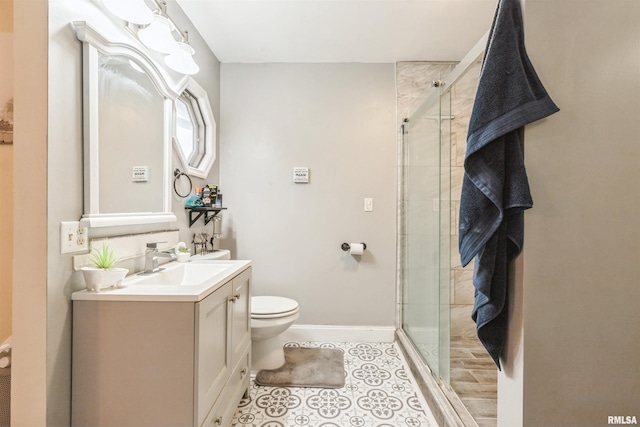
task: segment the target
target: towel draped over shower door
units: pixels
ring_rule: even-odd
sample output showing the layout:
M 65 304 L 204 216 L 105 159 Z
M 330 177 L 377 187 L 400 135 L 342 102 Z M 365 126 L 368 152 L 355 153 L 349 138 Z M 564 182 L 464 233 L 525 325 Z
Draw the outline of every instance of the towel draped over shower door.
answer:
M 462 265 L 465 266 L 475 258 L 474 275 L 475 300 L 472 317 L 476 323 L 478 336 L 498 367 L 501 368 L 499 358 L 504 346 L 507 327 L 507 285 L 509 264 L 521 251 L 524 239 L 524 211 L 533 205 L 525 169 L 523 151 L 524 126 L 558 111 L 539 79 L 527 55 L 524 44 L 523 22 L 519 0 L 500 0 L 493 21 L 482 64 L 480 77 L 468 132 L 465 168 L 461 197 L 459 223 L 459 246 Z

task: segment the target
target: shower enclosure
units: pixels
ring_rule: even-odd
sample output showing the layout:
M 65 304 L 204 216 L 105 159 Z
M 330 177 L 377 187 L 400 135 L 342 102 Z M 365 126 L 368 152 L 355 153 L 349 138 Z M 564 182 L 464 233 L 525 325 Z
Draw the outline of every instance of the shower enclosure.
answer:
M 451 92 L 442 93 L 442 81 L 435 81 L 430 95 L 417 111 L 405 121 L 402 128 L 403 138 L 403 209 L 404 213 L 403 302 L 402 327 L 425 363 L 429 366 L 434 376 L 449 383 L 450 277 L 451 231 L 451 141 Z
M 488 34 L 484 35 L 459 64 L 442 68 L 442 64 L 426 63 L 424 68 L 414 63 L 398 64 L 398 111 L 402 115 L 399 166 L 400 185 L 399 192 L 399 237 L 400 323 L 399 340 L 410 360 L 412 370 L 424 379 L 424 385 L 435 400 L 434 406 L 449 406 L 442 414 L 467 420 L 475 415 L 464 408 L 465 403 L 457 396 L 455 388 L 460 382 L 460 344 L 476 341 L 475 326 L 470 316 L 473 302 L 472 268 L 461 267 L 457 243 L 457 221 L 466 145 L 466 133 L 475 95 L 480 66 L 479 60 L 484 50 Z M 417 86 L 420 94 L 418 106 L 400 108 L 411 96 L 404 92 L 415 91 Z

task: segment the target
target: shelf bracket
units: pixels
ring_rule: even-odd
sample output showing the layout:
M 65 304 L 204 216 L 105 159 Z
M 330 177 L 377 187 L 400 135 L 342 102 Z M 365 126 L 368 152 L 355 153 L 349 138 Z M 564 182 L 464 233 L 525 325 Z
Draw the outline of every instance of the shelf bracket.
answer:
M 202 207 L 192 208 L 186 207 L 189 211 L 189 227 L 193 226 L 204 214 L 204 224 L 207 225 L 210 221 L 214 219 L 217 214 L 222 210 L 227 208 L 208 208 Z

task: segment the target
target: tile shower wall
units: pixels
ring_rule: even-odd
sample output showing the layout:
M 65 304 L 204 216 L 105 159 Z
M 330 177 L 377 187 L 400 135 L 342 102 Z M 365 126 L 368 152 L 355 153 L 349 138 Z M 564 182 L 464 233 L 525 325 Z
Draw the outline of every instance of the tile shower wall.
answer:
M 451 337 L 476 337 L 475 324 L 470 318 L 474 300 L 474 290 L 472 282 L 473 270 L 473 261 L 465 267 L 461 265 L 458 247 L 458 220 L 461 190 L 464 173 L 464 161 L 466 150 L 467 131 L 475 97 L 480 67 L 479 61 L 457 82 L 451 90 L 452 113 L 455 117 L 451 123 L 451 153 L 452 157 L 451 164 L 451 210 L 452 214 L 451 229 L 451 274 L 452 280 L 451 293 Z

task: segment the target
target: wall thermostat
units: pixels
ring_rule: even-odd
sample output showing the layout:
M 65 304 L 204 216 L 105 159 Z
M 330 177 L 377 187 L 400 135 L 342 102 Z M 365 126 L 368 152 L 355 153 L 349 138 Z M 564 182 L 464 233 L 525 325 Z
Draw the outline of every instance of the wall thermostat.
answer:
M 309 168 L 307 167 L 294 167 L 293 170 L 293 182 L 296 183 L 308 183 L 309 181 Z

